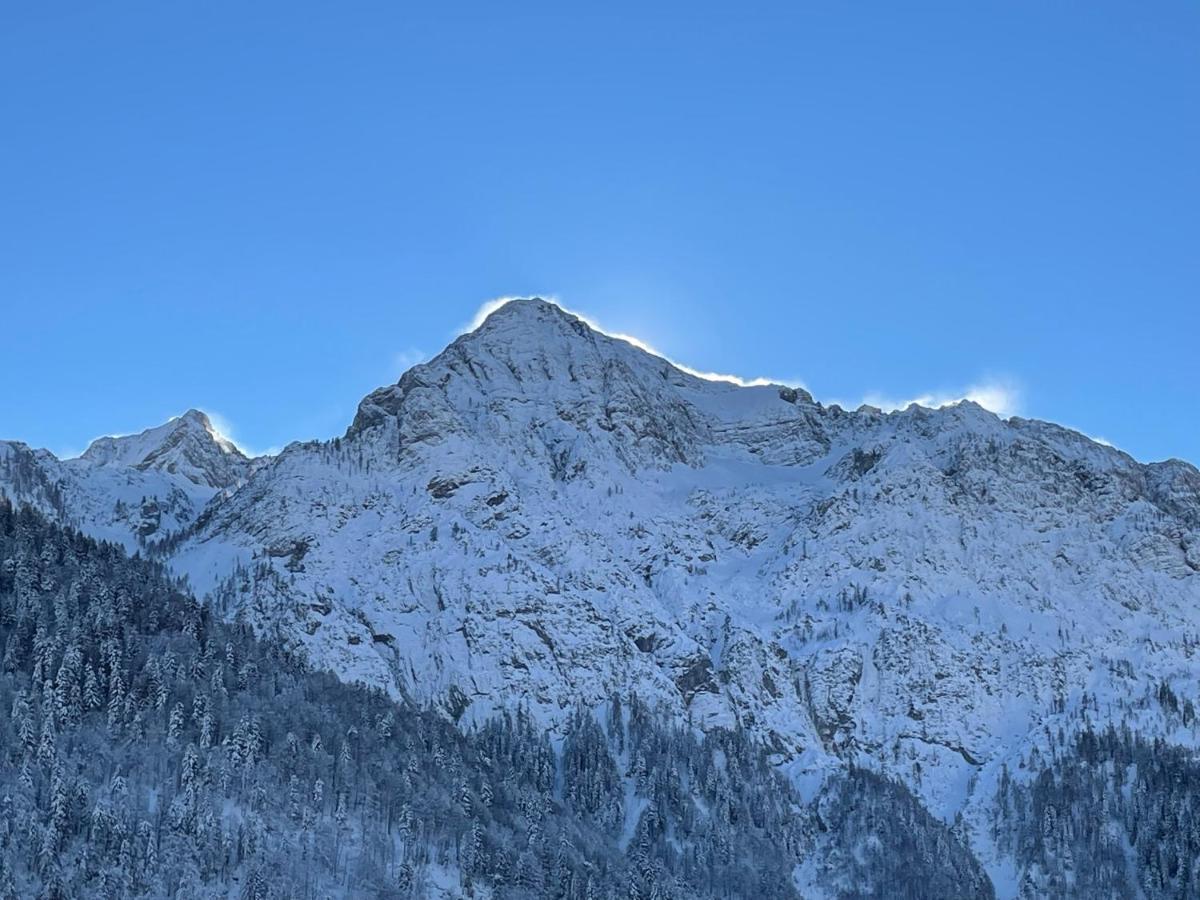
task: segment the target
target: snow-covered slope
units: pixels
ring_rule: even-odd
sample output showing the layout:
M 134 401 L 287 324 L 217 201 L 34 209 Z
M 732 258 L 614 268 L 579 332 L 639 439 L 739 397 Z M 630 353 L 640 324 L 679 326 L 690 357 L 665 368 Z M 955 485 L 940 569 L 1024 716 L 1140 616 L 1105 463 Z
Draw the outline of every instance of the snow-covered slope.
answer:
M 947 822 L 957 816 L 1004 894 L 1005 863 L 991 852 L 985 821 L 1000 766 L 1080 720 L 1128 717 L 1179 742 L 1195 741 L 1144 705 L 1163 680 L 1192 695 L 1198 687 L 1192 653 L 1200 638 L 1200 472 L 1179 461 L 1149 465 L 1048 422 L 1000 419 L 973 403 L 892 413 L 821 406 L 802 390 L 705 380 L 588 325 L 548 302 L 512 301 L 432 360 L 365 398 L 343 439 L 294 445 L 254 470 L 240 488 L 222 492 L 171 545 L 171 564 L 228 614 L 238 613 L 338 673 L 436 704 L 460 721 L 476 721 L 498 707 L 524 703 L 553 727 L 580 701 L 594 703 L 630 687 L 697 723 L 735 725 L 751 730 L 802 785 L 853 760 L 901 778 Z M 110 468 L 93 465 L 58 484 L 61 497 L 86 495 Z M 25 495 L 46 494 L 29 462 L 18 472 Z
M 254 463 L 217 432 L 204 412 L 190 410 L 179 417 L 135 435 L 97 438 L 79 458 L 60 460 L 46 450 L 34 450 L 19 442 L 0 440 L 0 492 L 17 502 L 28 502 L 56 520 L 135 550 L 189 525 L 212 498 L 244 482 Z

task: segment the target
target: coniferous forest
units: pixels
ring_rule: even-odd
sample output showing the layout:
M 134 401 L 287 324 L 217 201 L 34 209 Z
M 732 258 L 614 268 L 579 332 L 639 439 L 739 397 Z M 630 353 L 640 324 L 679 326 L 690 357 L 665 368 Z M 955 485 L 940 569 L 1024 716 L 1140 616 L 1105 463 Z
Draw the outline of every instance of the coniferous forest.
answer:
M 1017 780 L 1005 772 L 998 788 L 994 833 L 1000 846 L 1015 856 L 1023 873 L 1020 888 L 1021 897 L 1158 898 L 1192 898 L 1200 896 L 1200 767 L 1193 753 L 1158 740 L 1147 741 L 1126 728 L 1086 729 L 1073 738 L 1030 781 Z

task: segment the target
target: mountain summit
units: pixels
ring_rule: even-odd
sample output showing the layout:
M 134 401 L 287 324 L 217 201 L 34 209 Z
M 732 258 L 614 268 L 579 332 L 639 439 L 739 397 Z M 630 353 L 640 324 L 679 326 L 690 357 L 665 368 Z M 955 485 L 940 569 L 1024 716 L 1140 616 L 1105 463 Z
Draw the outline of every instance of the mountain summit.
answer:
M 90 444 L 80 458 L 91 465 L 132 467 L 143 471 L 152 469 L 183 477 L 195 484 L 218 489 L 228 488 L 244 478 L 250 461 L 235 445 L 216 430 L 207 414 L 199 410 L 191 409 L 165 423 L 134 435 L 98 438 Z
M 816 424 L 808 415 L 817 407 L 806 391 L 769 385 L 743 389 L 729 382 L 701 378 L 626 340 L 603 333 L 553 303 L 535 298 L 514 300 L 497 309 L 475 330 L 463 335 L 432 360 L 408 370 L 397 384 L 378 389 L 363 400 L 346 437 L 353 438 L 382 425 L 394 430 L 400 453 L 421 452 L 422 447 L 438 445 L 443 453 L 473 452 L 494 441 L 562 470 L 568 480 L 582 475 L 590 467 L 597 474 L 615 465 L 623 471 L 701 464 L 707 448 L 740 430 L 742 439 L 772 443 L 777 432 L 786 432 L 805 445 Z M 769 456 L 776 448 L 795 462 L 797 445 L 758 448 Z M 452 447 L 455 435 L 467 441 Z

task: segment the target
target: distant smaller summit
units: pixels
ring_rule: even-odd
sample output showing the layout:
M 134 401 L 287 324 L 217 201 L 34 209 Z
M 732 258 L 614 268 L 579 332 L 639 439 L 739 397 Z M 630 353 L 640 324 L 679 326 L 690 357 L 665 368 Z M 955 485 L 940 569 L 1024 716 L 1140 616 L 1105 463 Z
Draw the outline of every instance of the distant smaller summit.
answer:
M 250 459 L 219 431 L 201 410 L 192 409 L 157 426 L 132 435 L 101 437 L 92 442 L 81 456 L 61 460 L 48 450 L 34 450 L 17 441 L 0 441 L 0 495 L 19 505 L 26 502 L 54 521 L 82 529 L 97 539 L 118 542 L 132 553 L 191 524 L 211 499 L 241 486 L 264 457 Z
M 220 490 L 234 486 L 245 479 L 252 461 L 229 440 L 218 432 L 207 415 L 198 409 L 190 409 L 185 413 L 157 426 L 132 435 L 101 437 L 92 442 L 80 458 L 81 462 L 100 467 L 131 467 L 143 471 L 154 470 L 183 477 L 194 484 Z

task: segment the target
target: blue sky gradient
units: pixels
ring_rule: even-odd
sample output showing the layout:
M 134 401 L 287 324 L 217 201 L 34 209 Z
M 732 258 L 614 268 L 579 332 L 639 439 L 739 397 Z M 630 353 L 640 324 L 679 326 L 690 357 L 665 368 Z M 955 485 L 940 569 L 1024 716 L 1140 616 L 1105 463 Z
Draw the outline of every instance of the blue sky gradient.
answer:
M 490 297 L 547 294 L 696 368 L 801 381 L 822 401 L 948 397 L 987 387 L 1026 415 L 1063 422 L 1145 458 L 1200 458 L 1200 6 L 1192 2 L 757 4 L 603 4 L 583 13 L 562 4 L 216 3 L 6 4 L 0 12 L 0 436 L 70 453 L 100 433 L 136 431 L 195 405 L 220 415 L 237 440 L 255 451 L 342 432 L 362 395 L 444 346 Z

